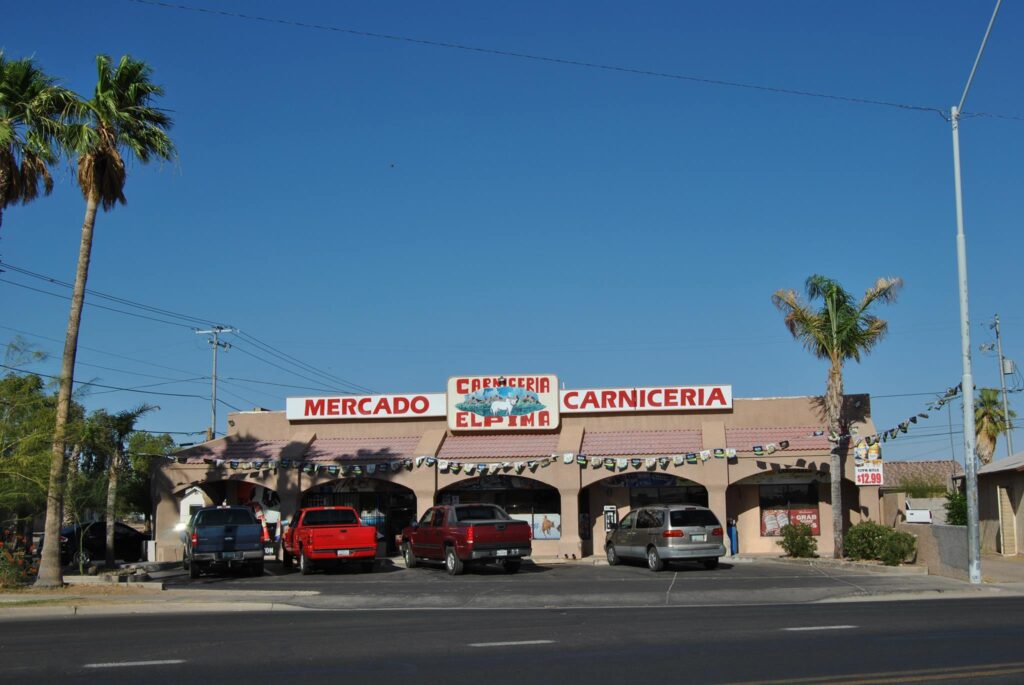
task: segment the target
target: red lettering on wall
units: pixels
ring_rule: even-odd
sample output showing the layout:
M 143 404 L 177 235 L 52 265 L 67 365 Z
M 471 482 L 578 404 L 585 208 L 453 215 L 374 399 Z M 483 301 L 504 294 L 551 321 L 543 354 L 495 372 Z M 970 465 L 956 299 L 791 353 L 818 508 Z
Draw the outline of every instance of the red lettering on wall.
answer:
M 341 402 L 341 414 L 350 416 L 356 414 L 356 402 L 355 398 L 347 397 L 349 398 L 343 398 Z
M 726 402 L 721 388 L 715 387 L 711 391 L 708 397 L 707 403 L 710 405 L 716 401 L 723 406 L 725 406 Z
M 370 397 L 362 397 L 358 402 L 358 410 L 360 414 L 369 414 L 371 410 L 370 407 L 370 402 L 372 401 Z
M 325 409 L 325 401 L 321 399 L 316 400 L 308 399 L 305 401 L 304 416 L 323 416 Z
M 415 396 L 411 403 L 411 408 L 414 414 L 423 414 L 429 409 L 429 402 L 427 398 L 423 396 Z
M 694 406 L 695 402 L 696 390 L 692 388 L 686 388 L 681 390 L 681 406 Z
M 563 396 L 563 403 L 567 408 L 572 409 L 578 409 L 579 405 L 574 403 L 578 397 L 579 393 L 576 391 L 568 391 Z
M 618 392 L 619 400 L 618 408 L 626 408 L 624 407 L 636 408 L 637 404 L 637 389 L 631 389 L 629 390 L 621 390 Z
M 339 413 L 339 406 L 340 402 L 339 398 L 331 398 L 327 400 L 327 415 L 333 416 L 337 416 Z
M 663 396 L 663 391 L 659 389 L 653 389 L 648 393 L 647 398 L 647 404 L 652 407 L 659 407 L 663 406 L 663 400 L 661 399 Z M 654 399 L 657 395 L 659 399 Z

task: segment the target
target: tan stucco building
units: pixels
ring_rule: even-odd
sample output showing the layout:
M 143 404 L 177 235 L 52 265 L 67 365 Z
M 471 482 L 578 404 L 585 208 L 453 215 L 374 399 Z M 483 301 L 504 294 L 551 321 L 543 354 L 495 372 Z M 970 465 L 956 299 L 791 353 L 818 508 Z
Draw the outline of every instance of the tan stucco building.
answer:
M 577 390 L 574 401 L 561 389 L 562 414 L 543 427 L 484 426 L 452 419 L 454 400 L 449 399 L 447 415 L 425 410 L 416 415 L 301 417 L 293 411 L 304 402 L 290 397 L 287 411 L 259 410 L 229 414 L 229 435 L 179 452 L 176 460 L 154 466 L 157 560 L 180 560 L 181 546 L 174 525 L 203 503 L 244 503 L 251 500 L 285 520 L 302 505 L 350 505 L 383 533 L 391 554 L 394 535 L 435 503 L 481 501 L 500 503 L 512 516 L 529 521 L 534 529 L 534 557 L 580 557 L 603 553 L 606 517 L 622 517 L 630 508 L 654 502 L 689 502 L 710 507 L 721 521 L 735 520 L 741 553 L 778 553 L 778 529 L 790 520 L 805 521 L 818 531 L 819 554 L 832 555 L 829 449 L 819 397 L 733 399 L 727 390 L 727 406 L 686 407 L 687 390 L 664 389 L 650 405 L 620 406 L 612 402 L 591 413 Z M 879 495 L 877 486 L 855 486 L 852 452 L 843 459 L 843 506 L 847 526 L 867 518 L 879 521 Z M 852 436 L 874 434 L 868 395 L 846 396 L 846 416 Z M 305 404 L 318 410 L 377 407 L 377 395 L 361 404 Z M 415 407 L 418 396 L 402 405 L 385 396 L 393 407 Z M 495 410 L 498 425 L 507 410 Z

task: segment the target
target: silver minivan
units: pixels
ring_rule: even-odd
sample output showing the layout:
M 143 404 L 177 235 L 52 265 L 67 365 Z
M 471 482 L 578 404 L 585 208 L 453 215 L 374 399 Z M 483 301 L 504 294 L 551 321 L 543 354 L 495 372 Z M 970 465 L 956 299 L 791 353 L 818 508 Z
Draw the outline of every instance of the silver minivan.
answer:
M 630 511 L 608 534 L 605 547 L 609 565 L 617 565 L 622 558 L 645 559 L 651 571 L 661 571 L 667 561 L 684 560 L 700 562 L 709 570 L 717 567 L 720 557 L 725 554 L 723 539 L 723 528 L 713 513 L 708 508 L 692 505 L 650 505 Z

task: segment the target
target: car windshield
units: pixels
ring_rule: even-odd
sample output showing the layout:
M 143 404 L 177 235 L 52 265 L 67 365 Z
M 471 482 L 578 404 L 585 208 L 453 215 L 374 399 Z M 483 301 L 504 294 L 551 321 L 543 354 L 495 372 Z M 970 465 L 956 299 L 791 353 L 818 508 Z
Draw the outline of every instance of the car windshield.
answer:
M 494 520 L 510 520 L 510 518 L 500 507 L 485 505 L 457 507 L 456 511 L 456 517 L 459 522 L 485 521 Z
M 333 525 L 349 525 L 357 523 L 357 518 L 355 514 L 352 510 L 340 509 L 342 510 L 318 510 L 308 511 L 305 515 L 302 524 L 306 526 Z
M 699 526 L 719 526 L 720 524 L 712 512 L 705 510 L 675 510 L 670 512 L 670 522 L 672 527 Z
M 256 523 L 255 517 L 253 513 L 246 509 L 218 509 L 199 512 L 196 516 L 196 525 L 242 525 Z

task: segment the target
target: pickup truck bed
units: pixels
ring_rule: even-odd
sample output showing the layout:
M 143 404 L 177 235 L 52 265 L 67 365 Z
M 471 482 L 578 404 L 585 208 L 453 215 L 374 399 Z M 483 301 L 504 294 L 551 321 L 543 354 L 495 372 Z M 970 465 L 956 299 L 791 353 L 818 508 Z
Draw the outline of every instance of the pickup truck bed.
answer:
M 311 507 L 299 509 L 282 538 L 283 558 L 285 567 L 290 567 L 294 560 L 298 560 L 300 571 L 305 575 L 310 573 L 318 566 L 343 564 L 348 565 L 356 564 L 364 571 L 372 571 L 375 564 L 377 548 L 377 532 L 375 527 L 362 524 L 356 511 L 349 507 Z

